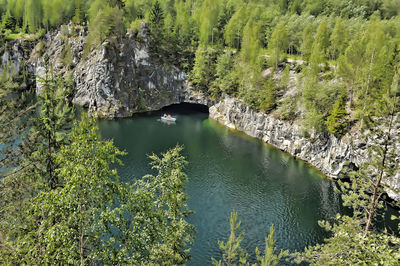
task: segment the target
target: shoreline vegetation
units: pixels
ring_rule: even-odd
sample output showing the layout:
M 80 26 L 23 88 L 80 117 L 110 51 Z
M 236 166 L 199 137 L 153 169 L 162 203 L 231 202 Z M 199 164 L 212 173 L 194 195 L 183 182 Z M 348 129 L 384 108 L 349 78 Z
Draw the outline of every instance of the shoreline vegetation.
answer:
M 351 182 L 339 182 L 343 203 L 352 209 L 352 216 L 337 215 L 334 223 L 320 221 L 320 225 L 332 234 L 324 242 L 293 254 L 275 249 L 274 228 L 270 228 L 264 252 L 256 251 L 257 265 L 276 265 L 285 258 L 294 263 L 306 262 L 312 264 L 363 264 L 396 265 L 400 260 L 400 237 L 373 227 L 382 214 L 385 179 L 396 174 L 399 166 L 396 152 L 399 136 L 395 135 L 399 109 L 400 83 L 400 2 L 395 0 L 309 0 L 305 1 L 293 0 L 248 1 L 240 0 L 70 0 L 0 0 L 0 53 L 4 53 L 8 40 L 37 41 L 48 31 L 59 29 L 65 31 L 67 24 L 88 28 L 84 56 L 107 40 L 109 45 L 119 41 L 127 32 L 136 33 L 141 30 L 143 20 L 148 27 L 151 57 L 162 65 L 173 65 L 186 72 L 190 83 L 212 98 L 219 98 L 223 93 L 242 99 L 248 107 L 290 121 L 299 121 L 306 137 L 313 132 L 325 132 L 340 138 L 348 131 L 359 130 L 365 133 L 366 140 L 377 137 L 380 141 L 367 147 L 372 159 L 355 171 L 342 172 Z M 184 185 L 188 177 L 183 170 L 187 162 L 180 154 L 182 147 L 178 146 L 161 155 L 150 155 L 157 176 L 148 175 L 133 185 L 122 184 L 110 163 L 118 163 L 123 154 L 109 141 L 101 140 L 94 122 L 83 114 L 81 122 L 73 121 L 73 108 L 68 100 L 74 88 L 70 80 L 55 75 L 48 57 L 44 56 L 45 68 L 44 76 L 33 77 L 40 79 L 42 94 L 36 95 L 34 83 L 23 69 L 18 74 L 9 66 L 0 66 L 0 169 L 7 169 L 0 172 L 0 262 L 6 264 L 152 264 L 174 265 L 186 263 L 190 258 L 190 247 L 193 242 L 195 228 L 184 220 L 193 212 L 188 207 Z M 230 217 L 231 233 L 227 241 L 220 241 L 221 261 L 213 260 L 214 265 L 248 264 L 249 254 L 240 246 L 243 236 L 234 211 Z M 63 62 L 68 68 L 71 64 L 71 47 L 64 45 Z M 306 63 L 290 66 L 290 59 L 301 59 Z

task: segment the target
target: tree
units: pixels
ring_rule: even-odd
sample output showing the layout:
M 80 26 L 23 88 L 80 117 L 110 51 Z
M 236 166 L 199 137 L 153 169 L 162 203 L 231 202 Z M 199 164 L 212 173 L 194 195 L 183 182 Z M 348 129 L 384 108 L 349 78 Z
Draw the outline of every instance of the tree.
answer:
M 345 105 L 344 100 L 346 95 L 342 93 L 339 97 L 334 105 L 331 113 L 327 119 L 326 124 L 328 129 L 331 133 L 337 137 L 341 137 L 345 134 L 345 130 L 347 126 L 347 120 L 346 118 L 347 114 L 345 110 Z
M 360 56 L 364 51 L 364 44 L 356 38 L 356 39 L 351 42 L 345 51 L 344 55 L 340 56 L 338 60 L 338 75 L 343 78 L 348 89 L 349 97 L 350 109 L 353 105 L 354 93 L 358 84 L 360 76 L 359 72 L 364 62 Z
M 240 228 L 241 222 L 237 222 L 237 212 L 233 211 L 230 215 L 229 221 L 230 225 L 230 235 L 226 243 L 223 241 L 218 240 L 218 244 L 220 248 L 222 254 L 222 258 L 220 261 L 216 261 L 213 257 L 213 265 L 234 265 L 238 263 L 245 266 L 247 260 L 249 256 L 241 246 L 241 242 L 243 241 L 244 237 L 244 231 L 240 232 L 238 236 L 237 234 Z
M 48 59 L 45 59 L 45 76 L 39 79 L 42 88 L 42 92 L 39 96 L 40 106 L 40 112 L 38 118 L 34 118 L 34 122 L 32 130 L 32 134 L 37 138 L 37 144 L 36 151 L 32 153 L 31 159 L 35 166 L 35 171 L 40 177 L 45 178 L 47 184 L 53 189 L 59 185 L 59 180 L 55 171 L 57 167 L 55 160 L 57 152 L 63 144 L 68 143 L 68 139 L 67 135 L 68 131 L 71 127 L 73 116 L 73 110 L 66 101 L 65 88 L 62 80 L 56 80 L 52 69 L 48 62 Z
M 226 26 L 225 31 L 224 38 L 225 36 L 225 43 L 226 43 L 231 47 L 233 47 L 237 49 L 240 49 L 240 42 L 242 39 L 243 29 L 247 23 L 248 17 L 247 5 L 243 4 L 236 11 L 231 18 Z
M 89 34 L 86 46 L 85 47 L 85 56 L 87 56 L 89 51 L 95 46 L 99 45 L 107 38 L 114 36 L 120 36 L 123 31 L 122 14 L 122 10 L 116 6 L 112 7 L 106 4 L 101 0 L 95 0 L 92 4 L 89 9 L 89 17 L 90 21 L 89 28 Z
M 84 8 L 82 3 L 81 0 L 75 0 L 75 10 L 73 20 L 76 23 L 80 23 L 84 21 L 84 16 L 85 16 L 84 12 Z
M 310 24 L 309 24 L 304 28 L 302 38 L 301 51 L 302 57 L 306 60 L 308 60 L 311 54 L 314 37 L 313 39 L 313 26 Z
M 40 24 L 41 16 L 41 9 L 40 0 L 27 0 L 25 4 L 25 9 L 24 20 L 28 28 L 30 33 L 33 33 L 40 28 L 41 22 Z
M 242 40 L 241 45 L 242 48 L 241 55 L 242 62 L 246 64 L 252 70 L 259 70 L 259 64 L 258 66 L 259 61 L 260 53 L 262 47 L 261 44 L 260 36 L 263 36 L 260 34 L 261 30 L 261 23 L 253 21 L 254 20 L 249 20 L 245 27 L 244 27 Z
M 234 66 L 235 60 L 234 55 L 230 52 L 225 52 L 218 57 L 216 65 L 216 79 L 213 85 L 215 89 L 231 95 L 237 92 L 238 86 L 234 73 Z
M 338 58 L 339 54 L 344 52 L 346 47 L 346 37 L 347 39 L 345 27 L 344 28 L 342 20 L 340 17 L 336 19 L 335 26 L 330 37 L 330 41 L 331 45 L 329 46 L 330 50 L 331 59 L 333 60 Z
M 22 230 L 16 239 L 17 255 L 20 261 L 29 264 L 34 263 L 63 264 L 67 263 L 84 265 L 94 261 L 93 253 L 96 252 L 104 232 L 96 230 L 98 221 L 108 210 L 107 206 L 113 206 L 119 191 L 116 171 L 109 168 L 111 163 L 120 162 L 116 157 L 123 154 L 114 147 L 111 141 L 103 142 L 97 132 L 94 120 L 90 120 L 83 115 L 81 121 L 75 125 L 71 133 L 71 143 L 62 147 L 55 159 L 59 167 L 55 170 L 61 184 L 49 191 L 43 190 L 29 202 L 25 224 L 25 230 Z
M 191 79 L 195 85 L 201 89 L 206 91 L 210 88 L 212 80 L 214 79 L 215 67 L 215 59 L 217 56 L 217 52 L 211 48 L 199 46 L 196 52 L 195 61 L 191 75 Z
M 360 129 L 362 129 L 366 118 L 369 114 L 373 115 L 374 109 L 372 103 L 388 90 L 391 84 L 390 78 L 394 76 L 388 73 L 393 73 L 393 69 L 390 65 L 392 57 L 393 48 L 388 41 L 381 24 L 378 18 L 373 17 L 369 23 L 368 27 L 363 37 L 363 41 L 366 43 L 364 55 L 363 59 L 364 63 L 361 69 L 361 87 L 359 91 L 359 96 L 362 101 L 362 108 L 359 109 L 361 118 Z
M 249 265 L 248 259 L 250 255 L 240 246 L 244 238 L 244 231 L 239 232 L 240 228 L 241 222 L 237 220 L 237 212 L 233 211 L 230 215 L 229 221 L 230 225 L 230 235 L 227 242 L 222 241 L 218 240 L 219 247 L 222 254 L 222 259 L 218 261 L 212 257 L 212 263 L 219 266 L 226 265 L 228 266 L 233 265 Z M 279 265 L 279 263 L 283 258 L 288 256 L 288 251 L 282 251 L 278 252 L 277 248 L 275 247 L 276 241 L 274 237 L 274 227 L 275 226 L 271 225 L 269 234 L 266 238 L 266 243 L 264 255 L 262 255 L 257 247 L 255 251 L 257 259 L 257 263 L 252 265 L 269 266 Z
M 0 262 L 7 264 L 89 264 L 98 263 L 110 265 L 125 264 L 135 265 L 140 264 L 182 264 L 188 261 L 190 248 L 194 235 L 194 227 L 185 220 L 192 212 L 188 207 L 184 188 L 188 176 L 182 171 L 187 162 L 180 153 L 183 147 L 177 147 L 160 156 L 151 155 L 153 169 L 157 171 L 157 176 L 148 175 L 130 185 L 120 182 L 116 170 L 111 168 L 111 165 L 121 163 L 119 157 L 124 154 L 115 147 L 111 141 L 102 140 L 95 121 L 83 114 L 81 120 L 76 122 L 69 137 L 71 143 L 62 146 L 55 158 L 58 166 L 56 172 L 60 182 L 55 189 L 42 189 L 26 199 L 19 213 L 21 222 L 2 227 L 1 242 L 5 249 L 0 249 Z M 7 217 L 15 222 L 17 217 Z M 0 225 L 3 226 L 3 216 Z M 3 236 L 3 232 L 9 235 Z
M 0 250 L 6 263 L 17 264 L 21 263 L 16 256 L 18 251 L 15 240 L 32 221 L 28 221 L 30 216 L 25 213 L 32 199 L 41 191 L 54 189 L 60 185 L 60 180 L 56 172 L 57 166 L 55 158 L 62 144 L 67 143 L 67 134 L 69 130 L 70 120 L 72 111 L 66 102 L 62 82 L 55 80 L 46 59 L 46 71 L 45 76 L 41 78 L 42 93 L 38 96 L 37 103 L 33 96 L 35 90 L 26 90 L 24 85 L 18 84 L 14 85 L 10 79 L 6 79 L 6 86 L 4 90 L 5 102 L 4 106 L 10 109 L 3 112 L 0 120 L 9 133 L 0 134 L 5 147 L 6 156 L 2 158 L 1 167 L 7 169 L 2 175 L 0 186 L 0 192 L 2 196 L 0 218 L 1 231 L 5 233 L 0 238 L 0 244 L 6 248 Z
M 151 34 L 150 50 L 155 57 L 160 59 L 162 56 L 161 52 L 164 39 L 164 13 L 158 0 L 156 0 L 153 4 L 151 10 L 150 9 L 149 22 L 149 26 Z
M 157 196 L 156 205 L 162 216 L 161 230 L 161 240 L 152 248 L 150 258 L 153 263 L 170 265 L 183 264 L 189 260 L 189 246 L 193 243 L 195 228 L 185 220 L 193 211 L 189 210 L 187 203 L 188 198 L 184 191 L 184 187 L 187 182 L 188 178 L 183 169 L 187 163 L 186 159 L 179 153 L 184 149 L 180 146 L 176 146 L 175 148 L 165 153 L 160 157 L 154 154 L 150 156 L 152 168 L 157 171 L 157 176 L 149 175 L 145 176 L 143 185 L 150 188 L 150 192 Z
M 279 22 L 274 31 L 272 34 L 271 39 L 269 42 L 269 48 L 271 51 L 272 56 L 275 68 L 276 70 L 278 67 L 278 62 L 279 64 L 281 54 L 286 52 L 288 47 L 288 35 L 284 21 L 280 21 L 282 22 Z
M 200 21 L 198 22 L 200 26 L 200 31 L 199 36 L 200 44 L 205 45 L 209 43 L 211 38 L 211 43 L 213 46 L 217 32 L 218 15 L 220 11 L 220 4 L 218 0 L 205 0 L 202 5 L 201 12 L 199 16 Z
M 324 21 L 323 19 L 318 27 L 312 47 L 312 50 L 310 58 L 310 62 L 313 69 L 318 70 L 319 70 L 319 64 L 324 63 L 326 59 L 328 46 L 329 44 L 329 34 L 328 29 L 327 22 L 324 18 Z

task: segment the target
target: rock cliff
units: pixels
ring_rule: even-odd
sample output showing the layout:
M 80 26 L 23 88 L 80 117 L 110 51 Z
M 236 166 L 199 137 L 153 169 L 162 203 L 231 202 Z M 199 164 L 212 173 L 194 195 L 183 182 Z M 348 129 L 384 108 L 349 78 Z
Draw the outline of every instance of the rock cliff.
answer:
M 128 33 L 124 38 L 107 40 L 100 45 L 89 51 L 85 49 L 87 37 L 87 28 L 70 25 L 63 30 L 47 34 L 34 50 L 29 60 L 38 75 L 44 75 L 44 58 L 48 56 L 56 74 L 61 75 L 72 73 L 74 82 L 76 86 L 72 99 L 73 103 L 88 108 L 90 115 L 105 118 L 130 117 L 133 113 L 159 109 L 172 103 L 178 103 L 180 93 L 185 84 L 186 74 L 173 66 L 166 66 L 152 59 L 149 54 L 149 41 L 147 28 L 144 23 L 138 33 Z M 44 46 L 43 53 L 39 53 L 39 46 Z M 38 90 L 40 93 L 40 84 L 38 83 Z

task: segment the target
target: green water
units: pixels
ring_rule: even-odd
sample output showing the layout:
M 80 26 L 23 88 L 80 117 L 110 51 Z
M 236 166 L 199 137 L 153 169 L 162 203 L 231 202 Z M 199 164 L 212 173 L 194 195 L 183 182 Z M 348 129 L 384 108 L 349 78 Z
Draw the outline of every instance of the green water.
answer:
M 149 113 L 132 118 L 113 121 L 100 121 L 101 135 L 106 138 L 113 138 L 119 148 L 129 153 L 123 159 L 125 165 L 118 170 L 121 178 L 128 181 L 151 172 L 146 154 L 163 152 L 179 143 L 185 145 L 184 154 L 190 163 L 186 169 L 189 179 L 187 190 L 190 197 L 189 206 L 196 212 L 189 221 L 197 227 L 197 234 L 191 253 L 193 257 L 189 265 L 209 265 L 212 257 L 219 258 L 220 256 L 217 239 L 226 240 L 229 235 L 229 227 L 228 218 L 231 211 L 236 210 L 245 232 L 244 245 L 253 253 L 257 245 L 263 250 L 266 233 L 272 223 L 275 227 L 278 248 L 293 250 L 302 250 L 305 246 L 322 241 L 326 234 L 317 224 L 318 220 L 332 218 L 340 209 L 339 196 L 333 191 L 334 183 L 327 180 L 307 165 L 261 142 L 230 130 L 209 119 L 208 114 L 198 111 L 191 105 L 172 106 L 167 111 Z M 177 123 L 168 125 L 160 121 L 159 117 L 166 112 L 177 114 Z

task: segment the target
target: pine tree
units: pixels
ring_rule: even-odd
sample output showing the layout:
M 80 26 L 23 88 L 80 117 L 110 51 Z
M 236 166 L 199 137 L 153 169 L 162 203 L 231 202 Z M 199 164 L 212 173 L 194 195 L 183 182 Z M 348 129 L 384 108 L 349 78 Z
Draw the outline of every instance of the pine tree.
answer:
M 346 30 L 344 26 L 343 25 L 342 19 L 340 17 L 336 19 L 335 26 L 330 37 L 330 41 L 331 45 L 329 47 L 331 58 L 333 60 L 338 58 L 339 54 L 344 52 L 345 51 L 346 43 L 346 38 L 347 38 L 346 34 Z
M 202 5 L 201 12 L 199 16 L 200 22 L 199 20 L 200 29 L 199 36 L 200 44 L 205 45 L 209 44 L 211 42 L 212 46 L 214 44 L 217 33 L 217 29 L 218 15 L 220 11 L 220 4 L 218 0 L 205 0 Z
M 228 265 L 226 266 L 235 265 L 250 265 L 247 259 L 251 256 L 240 246 L 244 238 L 244 231 L 240 231 L 241 222 L 237 220 L 238 213 L 234 211 L 230 215 L 229 219 L 230 227 L 230 236 L 226 242 L 218 240 L 218 242 L 222 256 L 221 260 L 217 261 L 216 259 L 212 258 L 212 263 L 217 266 Z M 257 259 L 257 263 L 252 265 L 268 266 L 272 266 L 279 265 L 281 260 L 289 255 L 288 251 L 282 251 L 278 252 L 277 248 L 275 246 L 276 241 L 274 237 L 274 227 L 275 226 L 271 225 L 269 233 L 265 240 L 266 242 L 264 253 L 264 255 L 261 254 L 258 248 L 256 248 L 255 252 Z
M 331 113 L 327 119 L 326 124 L 328 129 L 331 133 L 337 137 L 339 137 L 344 136 L 347 125 L 347 120 L 346 118 L 347 114 L 345 110 L 345 104 L 344 102 L 345 94 L 341 94 L 334 105 Z
M 271 39 L 269 42 L 269 48 L 271 51 L 272 56 L 275 68 L 276 69 L 278 68 L 278 64 L 280 60 L 281 54 L 286 52 L 288 47 L 288 35 L 284 20 L 283 22 L 279 22 L 274 31 L 272 34 Z
M 319 65 L 325 62 L 327 55 L 327 51 L 329 44 L 329 34 L 327 24 L 327 22 L 324 18 L 324 21 L 323 19 L 318 27 L 312 47 L 311 55 L 310 57 L 310 61 L 312 68 L 316 71 L 320 70 L 319 69 Z
M 154 154 L 150 156 L 152 168 L 158 172 L 156 176 L 150 175 L 144 176 L 144 183 L 146 187 L 151 187 L 150 190 L 154 195 L 158 195 L 157 206 L 160 211 L 163 218 L 161 226 L 162 234 L 161 232 L 162 240 L 154 246 L 151 251 L 150 259 L 153 263 L 158 264 L 164 263 L 168 265 L 185 264 L 190 258 L 188 245 L 193 243 L 195 230 L 194 226 L 190 225 L 185 219 L 194 212 L 189 209 L 187 202 L 188 198 L 184 191 L 184 187 L 189 177 L 182 171 L 187 164 L 187 162 L 181 154 L 183 147 L 177 146 L 165 153 L 160 157 Z
M 153 4 L 151 9 L 150 11 L 149 22 L 149 26 L 151 34 L 150 51 L 151 51 L 153 56 L 159 59 L 163 58 L 162 57 L 162 52 L 164 37 L 164 12 L 158 0 L 156 0 Z
M 31 200 L 39 193 L 44 190 L 54 189 L 60 185 L 60 180 L 56 173 L 58 166 L 55 159 L 61 145 L 67 142 L 66 136 L 72 119 L 72 111 L 65 99 L 61 82 L 54 79 L 46 59 L 46 75 L 41 79 L 43 90 L 42 94 L 38 96 L 37 103 L 33 97 L 34 91 L 29 91 L 17 92 L 24 86 L 18 85 L 13 85 L 7 81 L 11 86 L 11 94 L 15 101 L 3 98 L 10 103 L 3 105 L 11 108 L 2 114 L 0 121 L 8 128 L 8 133 L 0 134 L 2 142 L 11 149 L 6 149 L 6 155 L 3 159 L 1 167 L 6 167 L 7 171 L 1 174 L 0 192 L 2 196 L 0 218 L 0 227 L 3 234 L 0 239 L 1 245 L 9 248 L 1 249 L 3 259 L 8 263 L 15 264 L 28 263 L 19 260 L 15 261 L 17 249 L 14 248 L 17 235 L 24 231 L 29 221 L 25 211 Z M 8 92 L 4 91 L 6 96 Z
M 222 241 L 218 240 L 218 244 L 222 253 L 222 258 L 220 261 L 216 261 L 213 257 L 213 265 L 219 266 L 226 265 L 237 265 L 235 264 L 245 265 L 247 260 L 249 256 L 241 246 L 241 242 L 243 241 L 244 237 L 244 231 L 239 232 L 240 227 L 242 223 L 237 221 L 237 212 L 233 211 L 230 215 L 229 219 L 230 227 L 230 235 L 227 242 Z
M 309 60 L 311 54 L 313 42 L 314 41 L 313 34 L 313 26 L 310 24 L 308 24 L 304 29 L 302 36 L 301 52 L 302 56 L 305 60 Z
M 35 171 L 40 176 L 45 179 L 50 188 L 55 189 L 59 184 L 59 180 L 55 171 L 57 167 L 55 160 L 55 156 L 62 145 L 68 142 L 67 132 L 71 129 L 73 114 L 73 110 L 66 101 L 65 88 L 62 80 L 56 80 L 52 69 L 46 58 L 45 60 L 45 76 L 40 78 L 39 81 L 43 91 L 39 96 L 40 108 L 40 112 L 38 118 L 34 118 L 34 124 L 32 130 L 32 134 L 36 137 L 38 142 L 36 151 L 32 154 L 31 159 L 35 166 Z

